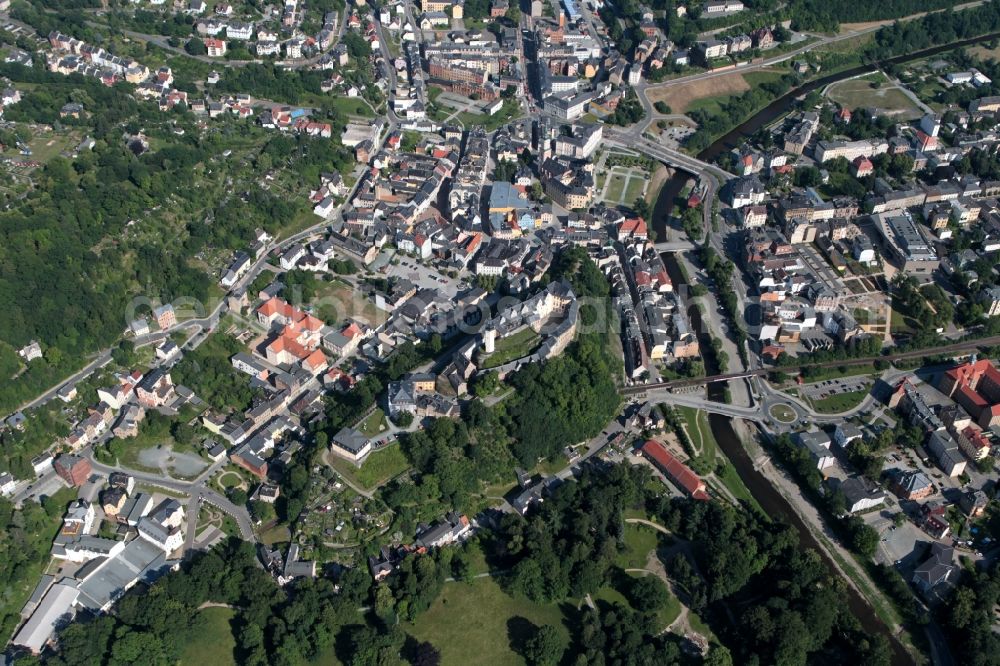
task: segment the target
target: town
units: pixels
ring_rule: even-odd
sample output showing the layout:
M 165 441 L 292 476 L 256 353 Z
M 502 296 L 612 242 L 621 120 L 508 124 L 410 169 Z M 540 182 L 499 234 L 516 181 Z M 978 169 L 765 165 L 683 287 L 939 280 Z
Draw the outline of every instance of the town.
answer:
M 5 658 L 12 663 L 277 663 L 805 663 L 821 652 L 839 663 L 988 663 L 1000 633 L 993 591 L 1000 580 L 996 457 L 1000 440 L 1000 3 L 905 2 L 891 8 L 775 3 L 578 0 L 412 0 L 245 3 L 0 0 L 0 298 L 6 314 L 0 324 L 0 502 Z

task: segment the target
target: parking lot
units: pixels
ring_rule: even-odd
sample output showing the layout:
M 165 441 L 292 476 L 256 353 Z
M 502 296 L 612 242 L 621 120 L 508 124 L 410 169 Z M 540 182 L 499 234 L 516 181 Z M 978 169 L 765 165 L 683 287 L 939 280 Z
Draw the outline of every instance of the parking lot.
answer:
M 450 298 L 455 297 L 459 290 L 461 279 L 448 277 L 439 273 L 436 269 L 428 265 L 421 264 L 418 260 L 397 254 L 395 258 L 399 263 L 390 263 L 386 272 L 387 277 L 398 277 L 406 279 L 413 283 L 420 289 L 426 289 L 435 288 L 439 290 Z
M 800 389 L 802 396 L 812 400 L 819 400 L 843 393 L 849 393 L 864 390 L 871 384 L 871 379 L 863 375 L 862 376 L 833 379 L 802 385 Z

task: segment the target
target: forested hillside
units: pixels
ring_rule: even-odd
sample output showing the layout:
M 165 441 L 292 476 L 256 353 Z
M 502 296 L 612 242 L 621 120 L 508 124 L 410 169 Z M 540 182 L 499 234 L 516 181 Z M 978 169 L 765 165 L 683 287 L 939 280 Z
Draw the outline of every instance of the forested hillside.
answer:
M 350 167 L 351 156 L 335 142 L 275 135 L 248 124 L 221 120 L 208 132 L 199 132 L 194 117 L 185 112 L 161 113 L 154 105 L 136 102 L 127 83 L 108 88 L 91 78 L 53 74 L 8 63 L 0 66 L 0 73 L 25 90 L 22 101 L 6 109 L 6 120 L 57 126 L 65 135 L 94 138 L 93 150 L 64 151 L 30 173 L 30 188 L 20 196 L 9 197 L 7 209 L 0 212 L 0 368 L 0 412 L 7 412 L 84 364 L 89 355 L 112 344 L 127 326 L 133 297 L 166 302 L 185 297 L 203 303 L 222 293 L 215 288 L 216 275 L 232 250 L 245 247 L 257 226 L 274 234 L 306 213 L 301 184 L 322 169 Z M 289 181 L 294 194 L 262 188 L 260 172 L 288 165 L 299 175 Z M 31 362 L 24 373 L 14 351 L 32 340 L 40 341 L 45 358 Z M 59 119 L 59 109 L 70 100 L 99 111 L 78 119 Z M 31 137 L 20 126 L 0 132 L 0 143 L 10 146 Z M 130 137 L 142 135 L 150 149 L 140 154 L 130 148 Z

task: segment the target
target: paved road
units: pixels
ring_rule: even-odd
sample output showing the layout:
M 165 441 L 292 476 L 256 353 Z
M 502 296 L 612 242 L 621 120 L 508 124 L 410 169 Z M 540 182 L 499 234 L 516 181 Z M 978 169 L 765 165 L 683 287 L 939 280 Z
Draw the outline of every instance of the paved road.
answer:
M 88 448 L 82 453 L 90 461 L 94 471 L 104 474 L 109 474 L 113 472 L 124 472 L 134 477 L 138 482 L 163 488 L 167 490 L 190 495 L 199 498 L 217 507 L 230 516 L 236 521 L 243 539 L 250 541 L 255 541 L 252 524 L 249 513 L 245 507 L 240 507 L 234 504 L 221 494 L 205 486 L 205 472 L 194 481 L 185 481 L 169 477 L 159 473 L 151 473 L 103 464 L 94 459 L 92 450 Z M 193 518 L 189 515 L 189 524 Z M 197 513 L 193 519 L 197 521 Z
M 622 129 L 605 126 L 605 133 L 606 143 L 633 150 L 637 150 L 670 165 L 698 175 L 709 173 L 723 180 L 733 179 L 737 176 L 718 167 L 676 150 L 663 146 L 652 141 L 642 135 L 637 126 L 627 129 Z

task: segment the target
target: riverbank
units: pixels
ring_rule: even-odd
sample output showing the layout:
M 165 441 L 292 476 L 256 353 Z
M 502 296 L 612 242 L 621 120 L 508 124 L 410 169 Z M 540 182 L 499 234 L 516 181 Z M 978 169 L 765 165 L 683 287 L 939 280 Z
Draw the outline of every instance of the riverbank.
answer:
M 871 587 L 863 593 L 866 578 L 852 576 L 837 561 L 849 562 L 833 544 L 835 540 L 825 536 L 823 522 L 816 533 L 794 507 L 806 501 L 796 494 L 786 495 L 779 491 L 780 480 L 767 477 L 761 470 L 771 467 L 766 452 L 756 447 L 755 439 L 742 422 L 717 414 L 710 414 L 709 425 L 719 449 L 724 453 L 764 513 L 772 519 L 786 522 L 795 529 L 801 546 L 815 550 L 831 573 L 846 580 L 845 600 L 851 613 L 871 632 L 883 636 L 890 645 L 893 666 L 901 666 L 914 663 L 915 659 L 900 639 L 898 633 L 898 624 L 871 582 L 867 581 Z M 687 276 L 672 253 L 663 253 L 662 257 L 675 289 L 683 293 L 687 285 Z M 710 345 L 712 334 L 703 324 L 700 308 L 689 302 L 688 308 L 692 329 L 697 332 L 700 345 Z M 716 382 L 709 385 L 708 398 L 717 402 L 727 402 L 728 382 Z M 709 375 L 717 374 L 718 368 L 714 366 L 714 355 L 704 355 L 705 369 Z M 797 488 L 792 488 L 788 493 L 797 493 Z M 875 599 L 874 603 L 869 600 L 869 595 Z M 745 384 L 747 380 L 737 380 Z

